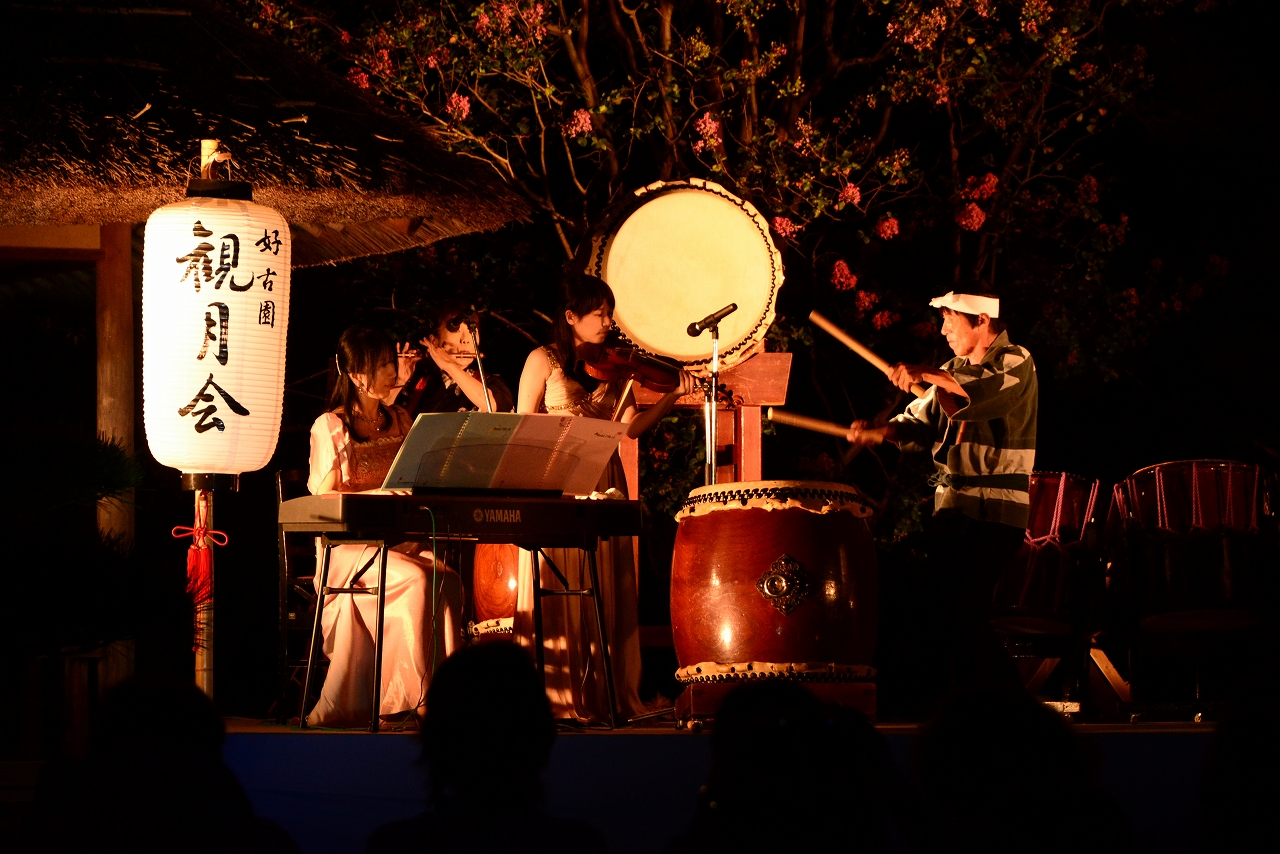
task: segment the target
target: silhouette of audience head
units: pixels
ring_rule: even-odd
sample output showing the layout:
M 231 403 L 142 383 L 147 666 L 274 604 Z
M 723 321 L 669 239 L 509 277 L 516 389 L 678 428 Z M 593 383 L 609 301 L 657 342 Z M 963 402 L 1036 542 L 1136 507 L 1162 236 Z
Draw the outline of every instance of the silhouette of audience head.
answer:
M 930 847 L 995 852 L 1037 850 L 1076 852 L 1081 850 L 1128 851 L 1128 830 L 1118 811 L 1095 786 L 1084 750 L 1061 716 L 1023 691 L 989 685 L 968 687 L 952 695 L 926 730 L 920 744 L 920 776 L 929 822 Z
M 1203 851 L 1274 851 L 1280 849 L 1280 823 L 1273 818 L 1274 792 L 1264 781 L 1271 778 L 1280 760 L 1280 736 L 1275 727 L 1275 711 L 1280 705 L 1280 690 L 1277 686 L 1275 667 L 1271 674 L 1244 688 L 1228 707 L 1227 713 L 1217 728 L 1204 763 L 1200 784 L 1202 819 L 1197 848 Z
M 472 645 L 455 652 L 440 665 L 429 688 L 423 735 L 423 757 L 430 770 L 431 808 L 416 818 L 384 824 L 369 837 L 366 850 L 371 854 L 406 854 L 423 851 L 450 852 L 496 851 L 559 854 L 603 854 L 608 848 L 600 833 L 584 822 L 547 816 L 540 807 L 540 776 L 548 761 L 556 732 L 546 693 L 529 654 L 515 643 L 492 642 Z
M 823 704 L 803 686 L 786 680 L 768 680 L 740 686 L 729 693 L 715 717 L 712 733 L 712 764 L 693 825 L 673 846 L 673 851 L 820 850 L 831 848 L 877 851 L 883 847 L 886 793 L 893 789 L 891 765 L 886 746 L 864 717 L 853 711 Z
M 430 768 L 433 796 L 460 799 L 489 796 L 497 789 L 508 790 L 511 797 L 536 800 L 539 792 L 538 780 L 549 758 L 556 731 L 549 702 L 529 654 L 514 643 L 474 644 L 455 653 L 441 664 L 429 688 L 423 739 L 423 756 Z
M 297 847 L 281 828 L 255 816 L 247 795 L 220 755 L 226 729 L 212 702 L 191 683 L 132 678 L 108 691 L 97 717 L 89 759 L 81 765 L 65 767 L 42 783 L 37 810 L 39 829 L 34 848 L 40 851 L 94 852 L 98 851 L 297 852 Z

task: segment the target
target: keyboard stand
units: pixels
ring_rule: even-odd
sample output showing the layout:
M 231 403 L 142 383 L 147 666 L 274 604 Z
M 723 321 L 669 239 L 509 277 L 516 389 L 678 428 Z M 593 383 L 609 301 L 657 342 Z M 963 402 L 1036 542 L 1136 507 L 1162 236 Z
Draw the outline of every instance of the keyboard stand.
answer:
M 545 687 L 546 679 L 542 600 L 543 596 L 583 596 L 592 598 L 601 650 L 603 677 L 606 684 L 608 703 L 608 727 L 615 730 L 618 725 L 618 708 L 603 599 L 600 593 L 599 573 L 595 547 L 582 549 L 587 555 L 588 587 L 584 589 L 572 589 L 565 575 L 541 548 L 532 551 L 532 567 L 534 626 L 534 643 L 537 668 Z M 544 588 L 541 583 L 540 560 L 545 560 L 558 581 L 563 585 L 563 589 Z

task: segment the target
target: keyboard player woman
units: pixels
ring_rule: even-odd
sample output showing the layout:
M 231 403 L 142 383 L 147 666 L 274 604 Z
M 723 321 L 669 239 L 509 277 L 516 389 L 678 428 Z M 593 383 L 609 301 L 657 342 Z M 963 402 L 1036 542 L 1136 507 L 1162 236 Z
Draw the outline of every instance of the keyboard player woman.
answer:
M 311 427 L 309 489 L 313 494 L 378 491 L 412 422 L 408 413 L 394 402 L 420 357 L 406 347 L 398 348 L 380 332 L 355 326 L 342 333 L 335 358 L 339 374 L 329 408 Z M 436 564 L 425 543 L 407 543 L 394 547 L 388 555 L 384 626 L 381 716 L 388 720 L 422 709 L 433 666 L 449 655 L 459 634 L 462 597 L 460 578 L 442 563 Z M 373 662 L 373 628 L 376 624 L 376 595 L 333 594 L 326 600 L 323 615 L 323 650 L 331 662 L 319 701 L 308 716 L 308 725 L 355 725 L 367 721 Z M 376 587 L 378 575 L 375 547 L 352 544 L 332 549 L 329 582 L 331 587 Z
M 608 284 L 594 276 L 580 275 L 565 280 L 561 306 L 555 316 L 551 344 L 531 352 L 520 379 L 518 412 L 563 414 L 610 420 L 625 389 L 622 382 L 597 382 L 586 374 L 581 362 L 595 360 L 612 326 L 615 298 Z M 602 679 L 598 656 L 593 656 L 588 642 L 595 630 L 590 602 L 579 597 L 548 597 L 542 600 L 547 690 L 557 717 L 589 722 L 607 720 L 607 687 Z M 622 719 L 644 712 L 639 696 L 640 658 L 636 572 L 631 537 L 616 537 L 601 541 L 597 556 L 616 694 Z M 636 438 L 668 414 L 677 397 L 694 391 L 695 379 L 682 371 L 677 388 L 641 413 L 630 393 L 622 403 L 618 419 L 628 425 L 628 437 Z M 532 559 L 522 550 L 514 633 L 523 644 L 532 644 Z M 573 549 L 546 549 L 547 553 L 577 589 L 587 588 L 585 552 Z M 620 456 L 615 452 L 596 490 L 602 492 L 613 487 L 625 497 L 627 489 Z M 541 575 L 544 588 L 560 587 L 553 574 L 543 563 Z

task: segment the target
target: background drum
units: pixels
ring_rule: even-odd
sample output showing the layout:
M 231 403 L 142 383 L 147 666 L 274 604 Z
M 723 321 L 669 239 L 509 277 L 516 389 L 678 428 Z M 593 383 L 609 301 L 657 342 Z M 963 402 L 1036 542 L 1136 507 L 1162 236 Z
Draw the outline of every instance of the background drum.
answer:
M 752 205 L 713 183 L 692 179 L 686 182 L 657 182 L 636 192 L 634 197 L 608 217 L 592 245 L 585 271 L 604 279 L 613 289 L 617 302 L 613 321 L 622 337 L 648 353 L 673 358 L 695 373 L 707 367 L 713 353 L 710 334 L 690 338 L 686 326 L 734 302 L 739 308 L 720 323 L 721 371 L 730 368 L 755 354 L 774 318 L 778 290 L 783 282 L 782 258 L 771 238 L 767 221 Z
M 1030 514 L 1026 536 L 1021 548 L 998 582 L 993 595 L 993 626 L 999 631 L 1011 634 L 1066 636 L 1079 626 L 1086 615 L 1092 580 L 1102 584 L 1100 557 L 1093 550 L 1097 545 L 1099 482 L 1067 473 L 1035 472 L 1030 477 Z
M 1256 624 L 1274 594 L 1277 572 L 1274 480 L 1255 465 L 1221 460 L 1169 462 L 1140 470 L 1115 487 L 1113 504 L 1108 523 L 1109 546 L 1114 556 L 1108 585 L 1143 630 L 1164 632 L 1231 631 Z
M 513 639 L 513 627 L 517 604 L 517 584 L 519 560 L 519 548 L 512 544 L 482 544 L 476 544 L 473 565 L 473 596 L 475 619 L 469 628 L 473 637 L 479 640 L 498 638 Z
M 723 484 L 694 489 L 680 513 L 673 557 L 671 611 L 679 680 L 685 683 L 734 682 L 757 678 L 781 677 L 812 681 L 856 681 L 871 678 L 877 633 L 878 579 L 874 546 L 867 520 L 873 510 L 868 500 L 857 490 L 837 483 L 766 481 Z

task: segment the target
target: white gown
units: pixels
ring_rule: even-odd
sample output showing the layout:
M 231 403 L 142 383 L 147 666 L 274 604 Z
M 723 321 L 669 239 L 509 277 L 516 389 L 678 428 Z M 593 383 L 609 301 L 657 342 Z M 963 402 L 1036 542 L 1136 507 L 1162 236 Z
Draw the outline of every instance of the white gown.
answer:
M 460 577 L 441 562 L 437 564 L 427 544 L 403 543 L 388 552 L 384 622 L 381 715 L 387 717 L 417 709 L 425 703 L 427 685 L 438 664 L 455 650 L 460 636 L 463 595 Z M 366 724 L 370 715 L 377 595 L 332 594 L 326 597 L 322 623 L 324 654 L 331 660 L 320 698 L 306 718 L 309 726 L 341 726 Z M 379 488 L 411 422 L 407 412 L 392 406 L 394 423 L 386 438 L 354 443 L 341 419 L 333 413 L 321 414 L 312 427 L 308 487 L 313 494 L 328 474 L 337 471 L 343 492 Z M 329 587 L 376 587 L 378 578 L 377 548 L 372 546 L 345 545 L 332 548 L 328 583 Z M 322 552 L 317 539 L 317 588 L 319 584 Z M 352 577 L 372 559 L 372 564 L 353 585 Z

